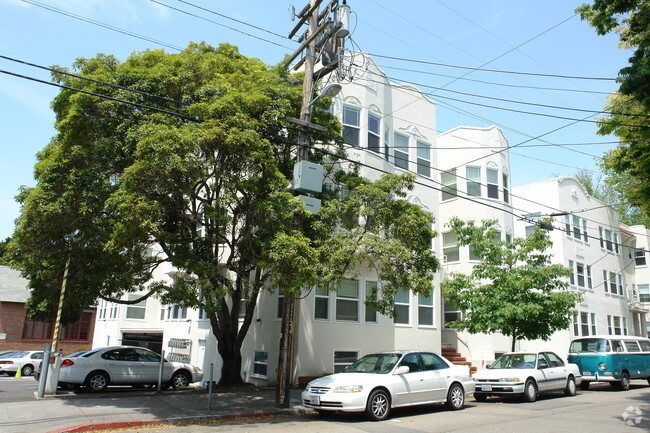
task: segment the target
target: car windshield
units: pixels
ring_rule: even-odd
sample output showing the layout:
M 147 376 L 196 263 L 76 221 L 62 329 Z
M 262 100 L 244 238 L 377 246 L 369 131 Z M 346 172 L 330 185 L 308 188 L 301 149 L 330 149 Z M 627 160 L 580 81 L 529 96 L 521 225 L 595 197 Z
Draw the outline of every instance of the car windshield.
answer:
M 392 353 L 383 353 L 381 354 L 372 354 L 364 356 L 346 368 L 342 373 L 365 373 L 388 374 L 393 368 L 400 358 L 402 354 Z
M 526 353 L 522 354 L 505 354 L 498 358 L 490 367 L 492 369 L 517 369 L 522 368 L 527 369 L 531 369 L 535 368 L 537 355 L 533 353 Z
M 605 339 L 590 338 L 588 339 L 583 339 L 574 341 L 570 344 L 569 353 L 590 353 L 607 352 L 611 352 L 611 350 L 609 341 Z
M 17 352 L 14 351 L 10 351 L 12 352 L 8 352 L 0 354 L 0 358 L 6 358 L 11 356 Z
M 9 358 L 21 358 L 26 356 L 27 354 L 28 356 L 28 352 L 24 351 L 17 351 L 19 352 L 15 352 L 10 355 Z

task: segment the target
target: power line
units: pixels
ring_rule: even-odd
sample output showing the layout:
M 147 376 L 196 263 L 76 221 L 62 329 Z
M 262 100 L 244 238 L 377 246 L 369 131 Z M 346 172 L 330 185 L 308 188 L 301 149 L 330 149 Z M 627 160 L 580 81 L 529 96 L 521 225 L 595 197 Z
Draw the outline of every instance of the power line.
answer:
M 183 48 L 158 40 L 116 27 L 94 20 L 69 12 L 32 0 L 22 0 L 23 2 L 63 15 L 85 22 L 117 32 L 129 36 L 169 48 L 179 51 L 183 51 Z
M 413 63 L 424 64 L 469 70 L 487 72 L 509 74 L 535 76 L 557 78 L 589 80 L 612 81 L 616 81 L 616 78 L 596 77 L 574 76 L 554 74 L 547 74 L 528 72 L 513 71 L 490 69 L 481 68 L 457 65 L 448 64 L 415 59 L 411 59 L 393 56 L 382 55 L 374 53 L 365 53 L 374 57 Z

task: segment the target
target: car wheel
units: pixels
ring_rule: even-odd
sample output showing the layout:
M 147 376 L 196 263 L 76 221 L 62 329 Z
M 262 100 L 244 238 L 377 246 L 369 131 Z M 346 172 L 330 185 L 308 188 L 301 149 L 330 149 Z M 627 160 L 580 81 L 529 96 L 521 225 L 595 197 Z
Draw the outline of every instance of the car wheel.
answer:
M 447 408 L 451 410 L 459 410 L 464 407 L 465 397 L 464 389 L 461 385 L 457 383 L 453 383 L 450 387 L 447 397 L 446 404 Z
M 33 374 L 34 370 L 33 366 L 28 364 L 25 364 L 21 369 L 21 374 L 24 376 L 29 376 Z
M 171 386 L 175 389 L 186 387 L 191 383 L 190 380 L 191 380 L 189 376 L 186 372 L 180 371 L 178 371 L 174 373 L 170 382 Z
M 369 397 L 367 403 L 366 410 L 366 414 L 371 420 L 375 421 L 379 421 L 387 419 L 389 415 L 390 409 L 390 398 L 386 391 L 380 389 L 372 392 Z
M 479 402 L 484 402 L 486 401 L 488 396 L 483 394 L 476 394 L 475 392 L 474 397 L 474 399 Z
M 566 396 L 575 396 L 576 394 L 576 385 L 575 380 L 573 376 L 571 376 L 567 379 L 567 383 L 564 392 Z
M 621 376 L 621 379 L 619 383 L 618 382 L 618 387 L 622 390 L 629 390 L 631 388 L 629 374 L 625 372 L 623 372 Z
M 588 381 L 583 381 L 582 383 L 581 381 L 580 388 L 583 390 L 588 390 L 590 385 L 590 382 Z
M 93 372 L 88 375 L 85 381 L 85 386 L 94 392 L 99 392 L 103 391 L 107 388 L 109 381 L 107 374 L 98 370 L 97 372 Z
M 529 402 L 533 402 L 537 400 L 538 394 L 538 390 L 536 385 L 534 381 L 530 379 L 528 379 L 525 384 L 523 396 L 524 401 Z

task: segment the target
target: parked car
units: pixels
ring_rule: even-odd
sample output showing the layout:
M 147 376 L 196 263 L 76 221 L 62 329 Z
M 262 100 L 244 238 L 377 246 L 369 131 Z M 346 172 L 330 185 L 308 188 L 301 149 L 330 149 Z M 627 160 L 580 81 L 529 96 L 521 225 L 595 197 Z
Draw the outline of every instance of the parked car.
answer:
M 473 377 L 476 381 L 476 390 L 473 397 L 478 401 L 484 401 L 490 396 L 521 396 L 524 401 L 531 402 L 537 400 L 540 392 L 563 390 L 566 396 L 572 396 L 576 394 L 576 386 L 582 382 L 582 376 L 577 365 L 566 362 L 553 352 L 543 351 L 545 352 L 514 352 L 503 354 L 486 370 L 474 373 Z
M 26 376 L 33 374 L 36 366 L 43 358 L 43 351 L 17 351 L 0 358 L 0 373 L 3 373 L 11 375 L 15 375 L 20 369 L 21 375 Z
M 605 336 L 594 336 L 579 338 L 572 341 L 569 350 L 568 360 L 578 365 L 583 377 L 581 388 L 588 389 L 591 382 L 607 382 L 624 390 L 630 389 L 630 379 L 645 379 L 650 385 L 650 339 L 641 337 L 617 336 L 609 335 Z
M 39 362 L 35 369 L 34 376 L 35 380 L 40 380 L 40 375 L 42 367 L 42 362 L 43 361 Z M 86 353 L 86 351 L 78 351 L 66 356 L 65 358 L 74 358 L 84 353 Z
M 63 358 L 59 374 L 59 385 L 63 386 L 70 385 L 78 387 L 84 386 L 92 391 L 102 391 L 112 385 L 131 385 L 136 387 L 144 385 L 153 385 L 158 383 L 159 371 L 161 358 L 159 354 L 145 348 L 130 346 L 110 346 L 91 350 L 74 357 Z M 203 374 L 200 368 L 185 363 L 175 362 L 164 360 L 162 380 L 163 388 L 173 387 L 174 389 L 187 386 L 192 383 L 201 381 Z
M 432 352 L 416 351 L 391 351 L 366 355 L 347 367 L 343 372 L 315 379 L 308 383 L 302 395 L 303 405 L 320 413 L 343 412 L 364 412 L 372 420 L 383 420 L 389 417 L 391 409 L 404 406 L 443 402 L 452 410 L 463 409 L 466 396 L 471 396 L 474 391 L 474 382 L 470 375 L 469 367 L 454 365 L 443 357 Z

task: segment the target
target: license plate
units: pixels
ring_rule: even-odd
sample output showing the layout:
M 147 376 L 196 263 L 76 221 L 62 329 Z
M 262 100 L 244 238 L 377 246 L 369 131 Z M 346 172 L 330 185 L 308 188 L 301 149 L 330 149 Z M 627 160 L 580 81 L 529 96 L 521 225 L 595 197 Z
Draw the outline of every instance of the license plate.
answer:
M 482 385 L 481 387 L 481 391 L 492 391 L 492 386 L 488 385 Z
M 591 374 L 592 373 L 588 371 L 584 371 L 583 373 L 582 371 L 582 375 L 586 376 L 590 376 Z
M 310 404 L 315 405 L 320 405 L 320 397 L 318 396 L 310 396 L 309 398 Z

